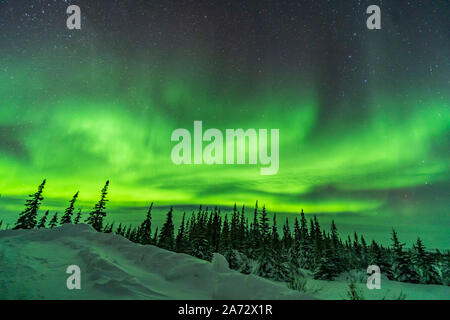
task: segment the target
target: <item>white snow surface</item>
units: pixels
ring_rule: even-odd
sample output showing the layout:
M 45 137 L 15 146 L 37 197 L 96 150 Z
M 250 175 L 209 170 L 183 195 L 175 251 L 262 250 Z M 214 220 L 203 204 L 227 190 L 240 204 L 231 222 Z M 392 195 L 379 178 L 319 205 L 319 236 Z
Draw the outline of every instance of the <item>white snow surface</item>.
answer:
M 54 229 L 26 230 L 8 230 L 0 231 L 0 299 L 256 299 L 315 299 L 310 295 L 289 289 L 284 283 L 277 283 L 252 275 L 245 275 L 230 269 L 224 257 L 216 253 L 211 263 L 188 255 L 167 251 L 154 246 L 136 244 L 118 235 L 99 233 L 87 225 L 82 224 L 76 225 L 68 224 Z M 81 270 L 81 290 L 68 290 L 66 283 L 71 274 L 65 273 L 69 265 L 78 265 Z

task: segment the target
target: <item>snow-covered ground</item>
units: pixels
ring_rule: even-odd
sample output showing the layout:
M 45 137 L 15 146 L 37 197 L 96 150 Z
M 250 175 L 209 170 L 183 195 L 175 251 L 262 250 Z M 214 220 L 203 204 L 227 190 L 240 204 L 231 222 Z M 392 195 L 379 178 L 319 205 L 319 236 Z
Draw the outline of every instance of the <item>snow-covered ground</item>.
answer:
M 312 299 L 316 298 L 329 299 L 345 299 L 348 284 L 345 278 L 334 282 L 313 280 L 307 275 L 306 293 L 292 290 L 282 283 L 277 283 L 252 275 L 244 275 L 228 268 L 225 260 L 221 255 L 215 254 L 212 264 L 185 254 L 174 253 L 152 246 L 144 246 L 133 243 L 120 236 L 95 232 L 92 228 L 84 224 L 76 225 L 69 224 L 55 229 L 0 231 L 0 299 Z M 382 279 L 382 290 L 367 290 L 363 284 L 358 285 L 361 292 L 367 299 L 396 298 L 402 290 L 407 299 L 448 299 L 450 295 L 450 288 L 445 286 L 405 284 Z M 66 285 L 67 278 L 71 275 L 65 272 L 69 265 L 78 265 L 81 270 L 81 290 L 69 290 Z

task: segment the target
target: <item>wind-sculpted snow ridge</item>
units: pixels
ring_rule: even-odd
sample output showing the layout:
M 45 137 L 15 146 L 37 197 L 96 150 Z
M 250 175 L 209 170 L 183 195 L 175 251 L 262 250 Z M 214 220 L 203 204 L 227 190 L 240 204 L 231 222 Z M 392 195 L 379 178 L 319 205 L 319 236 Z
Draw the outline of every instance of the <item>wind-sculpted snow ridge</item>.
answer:
M 284 283 L 277 283 L 252 275 L 244 275 L 228 268 L 226 260 L 220 254 L 215 254 L 212 263 L 184 254 L 170 252 L 151 245 L 145 246 L 133 243 L 118 235 L 97 232 L 88 225 L 81 224 L 77 225 L 68 224 L 58 228 L 33 230 L 8 230 L 0 232 L 0 299 L 314 299 L 313 297 L 288 289 Z M 78 265 L 81 270 L 81 290 L 68 290 L 66 283 L 67 279 L 70 275 L 65 272 L 69 265 Z

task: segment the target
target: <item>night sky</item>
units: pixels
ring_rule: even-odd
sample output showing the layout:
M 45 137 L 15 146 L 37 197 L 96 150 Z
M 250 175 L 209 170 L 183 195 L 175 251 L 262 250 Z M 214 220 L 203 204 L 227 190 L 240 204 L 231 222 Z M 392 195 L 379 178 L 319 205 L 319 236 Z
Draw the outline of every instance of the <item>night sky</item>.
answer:
M 331 217 L 350 231 L 354 225 L 387 238 L 391 226 L 403 228 L 407 241 L 421 235 L 429 246 L 449 248 L 450 132 L 449 5 L 446 1 L 67 1 L 10 1 L 0 0 L 0 218 L 14 222 L 26 198 L 46 178 L 44 209 L 62 210 L 75 191 L 80 191 L 80 205 L 91 208 L 105 181 L 111 179 L 110 204 L 113 213 L 136 212 L 153 200 L 158 205 L 182 205 L 193 204 L 221 205 L 265 203 L 269 210 L 294 214 L 303 208 L 306 213 Z M 171 160 L 171 132 L 179 127 L 193 130 L 193 120 L 202 120 L 204 128 L 276 128 L 280 130 L 280 168 L 275 176 L 262 176 L 255 165 L 174 165 Z M 80 5 L 82 18 L 81 30 L 68 30 L 66 8 L 71 4 Z M 381 7 L 381 30 L 368 30 L 366 8 L 373 3 Z

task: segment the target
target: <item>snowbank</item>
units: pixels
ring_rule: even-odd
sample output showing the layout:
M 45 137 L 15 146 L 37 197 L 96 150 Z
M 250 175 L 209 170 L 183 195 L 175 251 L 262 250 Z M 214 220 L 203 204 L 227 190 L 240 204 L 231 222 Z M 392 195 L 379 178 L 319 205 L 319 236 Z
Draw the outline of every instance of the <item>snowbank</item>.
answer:
M 187 255 L 170 252 L 154 246 L 144 246 L 133 243 L 120 236 L 95 232 L 91 227 L 83 224 L 75 225 L 69 224 L 55 229 L 27 230 L 14 230 L 0 231 L 0 299 L 313 299 L 312 296 L 288 289 L 285 285 L 251 275 L 244 275 L 229 269 L 224 258 L 217 253 L 211 263 Z M 65 272 L 69 265 L 78 265 L 81 270 L 81 290 L 69 290 L 66 285 L 67 278 L 71 275 Z

